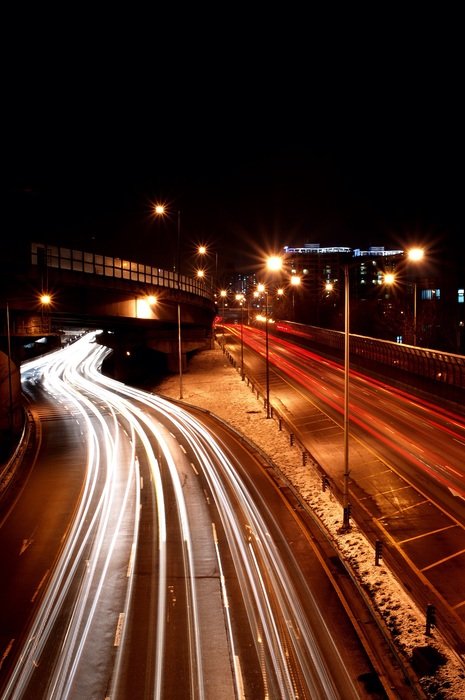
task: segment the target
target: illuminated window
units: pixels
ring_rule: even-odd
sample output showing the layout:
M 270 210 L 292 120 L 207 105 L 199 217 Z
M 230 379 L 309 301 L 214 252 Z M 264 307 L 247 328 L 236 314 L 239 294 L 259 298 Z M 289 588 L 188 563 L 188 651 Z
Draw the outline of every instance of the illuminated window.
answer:
M 458 303 L 465 303 L 465 289 L 461 288 L 459 288 L 458 291 Z
M 439 300 L 440 298 L 440 289 L 426 289 L 421 291 L 421 299 L 424 300 Z

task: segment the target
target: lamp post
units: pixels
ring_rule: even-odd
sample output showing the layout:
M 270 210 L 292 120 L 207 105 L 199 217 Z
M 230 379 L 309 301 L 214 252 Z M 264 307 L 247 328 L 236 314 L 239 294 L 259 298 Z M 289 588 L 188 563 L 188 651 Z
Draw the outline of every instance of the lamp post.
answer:
M 177 303 L 177 318 L 178 340 L 178 362 L 179 384 L 179 399 L 183 399 L 183 383 L 182 360 L 182 336 L 181 313 L 181 249 L 180 245 L 181 237 L 181 213 L 179 209 L 177 212 L 177 260 L 175 264 L 175 270 L 177 282 L 177 294 L 178 298 Z M 163 216 L 167 214 L 166 206 L 163 204 L 154 204 L 154 212 L 156 216 Z
M 295 288 L 300 285 L 301 281 L 301 277 L 300 276 L 296 274 L 292 274 L 290 281 L 292 288 L 292 320 L 295 321 Z
M 225 300 L 227 296 L 227 291 L 225 290 L 221 290 L 220 292 L 220 296 L 222 299 L 222 334 L 223 340 L 222 347 L 223 345 L 223 350 L 224 352 L 225 338 L 224 327 L 224 323 L 225 317 L 224 319 L 225 309 Z
M 265 328 L 265 395 L 266 417 L 267 419 L 271 417 L 270 404 L 269 395 L 270 397 L 269 362 L 269 351 L 268 312 L 268 291 L 263 283 L 259 283 L 257 286 L 257 296 L 265 294 L 265 314 L 264 318 Z
M 270 323 L 268 304 L 268 290 L 262 283 L 257 286 L 257 291 L 265 294 L 265 356 L 266 378 L 266 418 L 268 419 L 272 417 L 271 413 L 270 398 L 270 384 L 269 361 L 269 321 Z M 267 258 L 266 263 L 267 270 L 271 272 L 276 272 L 281 270 L 282 266 L 282 260 L 281 256 L 276 255 L 272 255 Z
M 416 346 L 417 344 L 417 283 L 415 278 L 414 282 L 413 301 L 413 345 Z M 409 260 L 414 262 L 418 262 L 422 260 L 424 255 L 424 249 L 417 247 L 415 247 L 408 250 L 407 255 Z
M 202 245 L 198 245 L 197 250 L 197 255 L 202 258 L 206 256 L 207 256 L 208 251 L 206 246 L 201 244 Z M 202 267 L 198 268 L 196 271 L 196 275 L 198 279 L 204 279 L 205 281 L 206 275 L 206 270 L 204 266 L 203 265 L 203 260 L 202 263 Z M 211 287 L 213 286 L 211 283 Z
M 245 299 L 243 294 L 236 294 L 236 300 L 240 302 L 241 312 L 241 328 L 240 332 L 241 344 L 241 380 L 244 381 L 244 353 L 243 330 L 243 325 L 244 301 Z
M 344 264 L 344 286 L 345 290 L 344 303 L 344 470 L 343 493 L 343 531 L 350 529 L 350 513 L 349 490 L 349 476 L 350 472 L 349 465 L 349 319 L 349 269 L 348 264 Z
M 270 401 L 270 385 L 269 362 L 269 329 L 268 306 L 268 293 L 265 289 L 265 343 L 266 365 L 266 417 L 267 419 L 271 418 Z
M 39 297 L 39 299 L 41 306 L 41 333 L 46 334 L 50 332 L 50 319 L 47 315 L 47 324 L 45 324 L 44 310 L 48 308 L 51 305 L 52 301 L 51 295 L 46 292 L 42 292 Z
M 343 265 L 344 283 L 344 387 L 343 430 L 343 521 L 341 529 L 342 533 L 350 529 L 350 513 L 351 507 L 349 497 L 349 478 L 350 474 L 349 455 L 349 387 L 350 365 L 350 306 L 349 283 L 349 266 L 347 262 Z M 325 284 L 325 291 L 329 293 L 333 291 L 334 285 L 329 279 Z

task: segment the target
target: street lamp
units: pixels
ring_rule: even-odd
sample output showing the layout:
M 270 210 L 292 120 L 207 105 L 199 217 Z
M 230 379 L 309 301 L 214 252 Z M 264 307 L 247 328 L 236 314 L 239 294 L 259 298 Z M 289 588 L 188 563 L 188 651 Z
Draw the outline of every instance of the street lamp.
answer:
M 197 250 L 197 255 L 203 258 L 203 257 L 207 255 L 207 247 L 204 245 L 198 245 Z M 197 278 L 204 279 L 206 274 L 204 267 L 203 267 L 196 269 L 196 274 Z M 203 260 L 201 264 L 203 265 Z
M 290 281 L 292 288 L 292 320 L 295 321 L 295 288 L 299 286 L 301 282 L 301 278 L 298 274 L 293 274 L 290 279 Z
M 269 333 L 268 326 L 269 322 L 268 313 L 268 291 L 263 283 L 259 283 L 257 286 L 257 296 L 265 294 L 265 315 L 261 314 L 256 316 L 257 320 L 263 320 L 265 324 L 265 386 L 266 398 L 265 396 L 266 416 L 267 419 L 271 418 L 270 401 L 270 389 L 269 366 Z
M 178 337 L 178 359 L 179 381 L 179 399 L 183 399 L 183 383 L 182 360 L 182 337 L 181 314 L 181 303 L 180 299 L 181 295 L 181 282 L 180 277 L 181 257 L 180 248 L 181 226 L 181 213 L 178 209 L 177 216 L 177 261 L 175 264 L 175 270 L 177 277 L 177 293 L 178 298 L 177 303 L 177 315 Z M 167 214 L 166 206 L 163 204 L 154 204 L 154 214 L 157 216 L 163 216 Z
M 350 472 L 349 465 L 349 319 L 349 268 L 347 262 L 344 266 L 344 285 L 345 289 L 344 304 L 344 471 L 343 494 L 343 531 L 350 530 L 350 513 L 349 490 L 349 476 Z
M 414 291 L 413 314 L 413 345 L 416 346 L 417 342 L 417 283 L 415 277 L 414 284 Z M 424 256 L 424 250 L 418 247 L 414 247 L 407 251 L 407 255 L 409 260 L 413 262 L 418 262 L 422 260 Z
M 344 391 L 343 414 L 343 522 L 341 530 L 343 532 L 350 530 L 350 517 L 349 482 L 350 471 L 349 464 L 349 373 L 350 369 L 349 354 L 350 324 L 349 274 L 349 266 L 346 262 L 343 266 L 344 282 Z M 325 284 L 325 291 L 329 293 L 333 291 L 334 285 L 329 279 Z
M 39 301 L 41 305 L 41 333 L 46 334 L 50 332 L 50 319 L 47 315 L 47 324 L 45 324 L 44 311 L 46 309 L 52 304 L 52 299 L 51 295 L 47 292 L 42 292 L 39 296 Z
M 218 275 L 218 253 L 219 252 L 215 251 L 215 270 L 214 275 L 211 276 L 211 289 L 217 289 Z M 209 247 L 203 244 L 199 244 L 197 247 L 197 256 L 204 257 L 208 258 L 208 256 L 214 254 L 210 252 Z
M 259 284 L 257 287 L 258 292 L 265 294 L 266 313 L 265 314 L 265 354 L 266 376 L 266 417 L 267 419 L 271 418 L 270 393 L 269 359 L 269 321 L 270 323 L 268 304 L 268 290 L 263 284 Z M 282 260 L 281 256 L 275 255 L 267 257 L 266 264 L 267 269 L 271 272 L 276 272 L 282 270 Z
M 236 294 L 236 301 L 240 301 L 241 313 L 241 329 L 240 333 L 241 343 L 241 380 L 244 381 L 244 353 L 243 330 L 243 317 L 244 307 L 243 309 L 245 299 L 244 295 L 239 293 L 240 294 Z
M 220 292 L 220 296 L 222 299 L 222 327 L 223 345 L 223 349 L 224 351 L 225 339 L 224 326 L 225 316 L 224 318 L 225 312 L 225 300 L 227 297 L 227 291 L 225 290 L 221 290 Z

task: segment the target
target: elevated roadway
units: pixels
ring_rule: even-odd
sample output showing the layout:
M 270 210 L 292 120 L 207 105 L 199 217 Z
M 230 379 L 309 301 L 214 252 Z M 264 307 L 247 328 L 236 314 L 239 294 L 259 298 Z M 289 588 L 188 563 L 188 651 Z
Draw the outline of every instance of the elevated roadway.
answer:
M 204 281 L 134 261 L 69 248 L 33 243 L 30 247 L 4 263 L 0 284 L 0 398 L 0 432 L 17 432 L 22 423 L 21 399 L 18 366 L 22 361 L 59 347 L 66 334 L 75 334 L 82 329 L 105 329 L 104 344 L 114 349 L 115 376 L 122 373 L 124 359 L 142 352 L 152 351 L 154 364 L 159 355 L 169 370 L 176 371 L 180 361 L 185 369 L 188 353 L 210 345 L 215 311 L 213 292 Z M 45 293 L 50 296 L 50 304 L 40 300 Z

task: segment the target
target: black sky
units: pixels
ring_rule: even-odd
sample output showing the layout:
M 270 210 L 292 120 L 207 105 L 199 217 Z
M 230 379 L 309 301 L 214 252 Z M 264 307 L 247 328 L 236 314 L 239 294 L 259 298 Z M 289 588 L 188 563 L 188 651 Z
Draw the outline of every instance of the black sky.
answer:
M 464 252 L 463 175 L 464 150 L 460 74 L 462 53 L 453 16 L 402 17 L 363 17 L 369 25 L 352 30 L 343 22 L 325 24 L 323 41 L 316 22 L 300 26 L 302 18 L 280 14 L 270 29 L 269 18 L 236 23 L 228 35 L 209 32 L 176 35 L 172 26 L 168 34 L 141 33 L 141 24 L 125 26 L 126 17 L 119 17 L 118 31 L 111 32 L 113 18 L 105 17 L 105 36 L 91 23 L 74 26 L 72 33 L 35 33 L 34 22 L 15 19 L 5 100 L 3 212 L 6 236 L 59 242 L 158 263 L 176 236 L 176 212 L 180 210 L 186 256 L 192 243 L 206 240 L 225 260 L 251 262 L 262 249 L 308 242 L 348 246 L 430 244 L 438 255 Z M 151 217 L 151 203 L 161 199 L 169 203 L 174 216 L 162 226 Z

